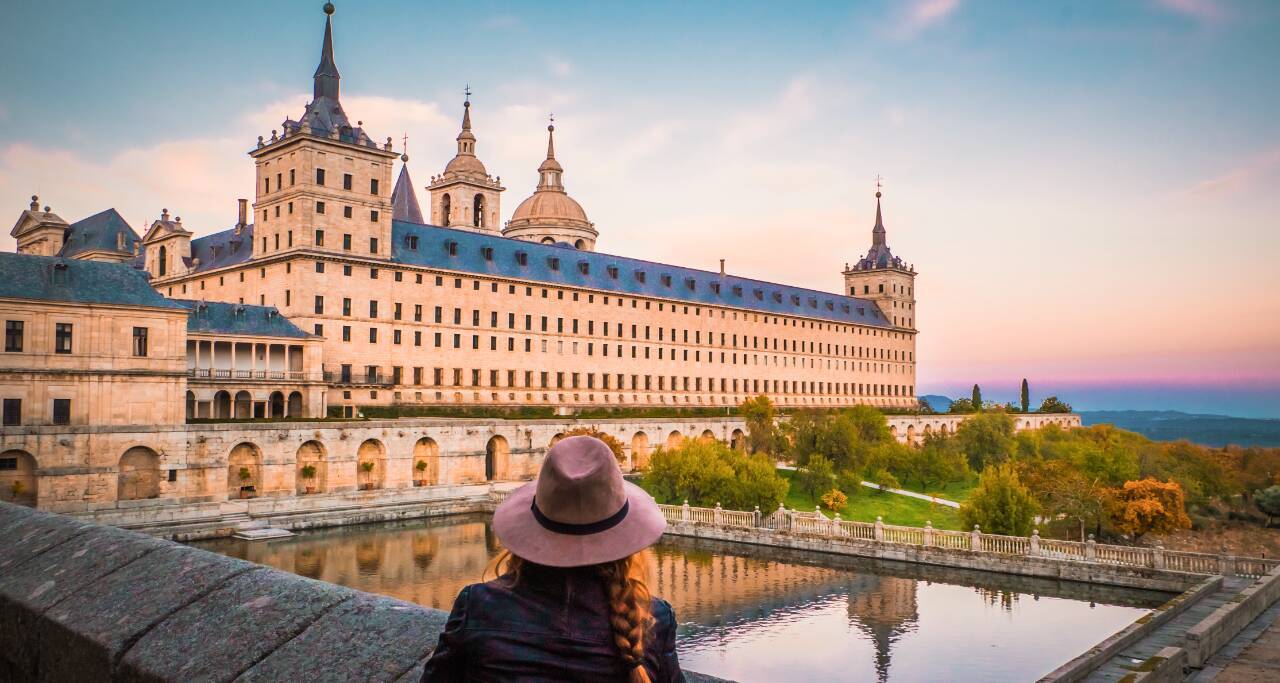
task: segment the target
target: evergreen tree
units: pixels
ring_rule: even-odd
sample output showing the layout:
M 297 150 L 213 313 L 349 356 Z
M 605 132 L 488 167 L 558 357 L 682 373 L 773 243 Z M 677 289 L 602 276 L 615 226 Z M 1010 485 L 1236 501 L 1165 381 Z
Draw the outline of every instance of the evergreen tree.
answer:
M 986 533 L 1021 536 L 1030 534 L 1034 515 L 1039 511 L 1037 502 L 1027 487 L 1020 482 L 1016 469 L 1011 462 L 986 468 L 980 476 L 978 485 L 959 511 L 962 522 L 969 528 L 976 524 Z
M 978 384 L 974 384 L 972 391 L 972 403 L 975 410 L 980 412 L 982 409 L 982 397 L 980 388 Z
M 1029 385 L 1027 379 L 1022 379 L 1021 392 L 1021 412 L 1025 413 L 1029 412 L 1030 397 L 1029 396 Z

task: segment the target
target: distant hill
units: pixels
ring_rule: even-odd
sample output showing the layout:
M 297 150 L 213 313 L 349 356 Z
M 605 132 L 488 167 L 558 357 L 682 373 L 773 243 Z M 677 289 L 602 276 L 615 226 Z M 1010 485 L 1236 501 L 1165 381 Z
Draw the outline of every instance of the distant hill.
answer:
M 941 395 L 924 395 L 917 398 L 927 402 L 934 411 L 938 413 L 944 413 L 948 412 L 953 401 L 949 398 Z
M 1266 419 L 1242 418 L 1217 415 L 1191 414 L 1174 411 L 1077 411 L 1085 426 L 1107 422 L 1123 429 L 1140 433 L 1154 440 L 1167 441 L 1184 439 L 1204 445 L 1219 447 L 1229 444 L 1244 446 L 1280 446 L 1280 419 Z

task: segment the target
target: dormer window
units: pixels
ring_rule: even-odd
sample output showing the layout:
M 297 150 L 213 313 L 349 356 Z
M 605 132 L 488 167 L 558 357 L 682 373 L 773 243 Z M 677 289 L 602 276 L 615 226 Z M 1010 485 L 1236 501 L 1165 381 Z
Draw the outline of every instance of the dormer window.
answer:
M 743 293 L 743 288 L 739 285 L 735 285 L 732 289 L 733 295 L 736 297 L 741 297 Z
M 773 300 L 777 303 L 781 303 L 783 301 L 783 297 L 782 293 L 778 291 L 773 291 L 772 296 Z
M 553 271 L 559 271 L 560 265 L 560 261 L 558 257 L 548 257 L 547 262 L 549 268 Z
M 528 256 L 526 252 L 522 251 L 517 251 L 515 255 L 516 261 L 518 265 L 522 266 L 526 266 L 528 262 Z
M 792 305 L 796 305 L 796 306 L 800 305 L 800 297 L 797 295 L 792 295 L 791 297 L 791 301 Z
M 844 313 L 848 313 L 850 312 L 850 308 L 849 304 L 845 303 L 841 305 L 841 308 Z
M 589 267 L 589 263 L 586 261 L 580 261 L 578 264 L 578 268 L 581 274 L 585 275 L 589 275 L 590 268 Z
M 611 265 L 607 267 L 607 273 L 611 279 L 617 279 L 619 274 L 619 270 L 617 266 Z
M 808 303 L 809 307 L 813 308 L 817 308 L 818 303 L 816 297 L 808 297 Z
M 662 274 L 661 277 L 661 282 L 663 286 L 670 287 L 672 280 L 671 276 L 668 274 Z
M 716 295 L 720 294 L 721 289 L 721 285 L 718 283 L 711 283 L 711 289 Z
M 418 236 L 414 235 L 406 235 L 404 241 L 405 247 L 411 250 L 418 250 Z
M 492 261 L 493 259 L 494 252 L 492 247 L 481 247 L 481 254 L 485 261 Z
M 857 312 L 859 316 L 864 316 L 866 315 L 866 311 L 865 307 L 858 307 Z
M 457 251 L 458 245 L 456 241 L 452 240 L 446 240 L 445 244 L 445 248 L 446 252 L 449 256 L 457 256 Z
M 696 290 L 696 280 L 693 278 L 688 278 L 684 281 L 687 287 L 690 291 Z
M 645 271 L 637 270 L 634 274 L 637 281 L 643 284 L 646 280 L 646 275 Z
M 828 300 L 826 301 L 825 302 L 825 306 L 826 310 L 833 311 L 834 311 L 834 304 L 832 301 Z
M 753 295 L 756 300 L 763 300 L 763 290 L 758 288 L 753 290 Z

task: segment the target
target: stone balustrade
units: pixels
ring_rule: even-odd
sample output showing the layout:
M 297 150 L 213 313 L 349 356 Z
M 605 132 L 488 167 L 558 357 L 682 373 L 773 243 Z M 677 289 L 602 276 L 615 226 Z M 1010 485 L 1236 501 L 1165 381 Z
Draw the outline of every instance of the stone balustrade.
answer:
M 680 535 L 700 535 L 687 533 L 690 527 L 704 526 L 728 529 L 747 529 L 771 533 L 922 548 L 933 548 L 1010 557 L 1086 563 L 1119 568 L 1147 569 L 1201 575 L 1260 577 L 1280 567 L 1280 560 L 1166 550 L 1160 547 L 1153 548 L 1099 544 L 1091 538 L 1084 542 L 1040 538 L 1037 530 L 1027 537 L 983 533 L 977 526 L 967 532 L 937 529 L 928 524 L 924 528 L 887 525 L 879 518 L 874 523 L 828 518 L 819 512 L 799 512 L 782 507 L 764 518 L 758 510 L 748 512 L 689 506 L 687 502 L 683 505 L 659 505 L 671 526 L 667 531 Z

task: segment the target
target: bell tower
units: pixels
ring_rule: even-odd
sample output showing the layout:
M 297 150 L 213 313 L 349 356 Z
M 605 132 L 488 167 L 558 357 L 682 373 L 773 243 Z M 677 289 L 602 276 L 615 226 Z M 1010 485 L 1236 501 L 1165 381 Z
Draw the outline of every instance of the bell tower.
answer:
M 256 148 L 249 153 L 256 165 L 256 185 L 251 234 L 254 259 L 302 248 L 385 258 L 391 257 L 392 209 L 392 173 L 395 155 L 389 136 L 384 144 L 375 143 L 363 129 L 361 120 L 352 125 L 340 103 L 340 77 L 334 57 L 332 18 L 334 5 L 325 3 L 326 20 L 320 61 L 313 78 L 313 99 L 306 106 L 300 120 L 285 119 L 279 132 L 272 130 L 269 140 L 260 135 Z
M 441 175 L 433 177 L 427 188 L 430 194 L 431 214 L 429 220 L 433 225 L 497 234 L 500 226 L 500 195 L 504 190 L 499 179 L 489 175 L 484 165 L 476 155 L 476 138 L 472 130 L 469 99 L 471 92 L 469 87 L 465 90 L 464 111 L 461 130 L 456 139 L 457 149 L 455 157 L 449 162 Z
M 887 233 L 882 219 L 881 201 L 882 193 L 877 189 L 875 224 L 872 231 L 872 246 L 864 257 L 843 271 L 845 294 L 876 302 L 885 318 L 896 327 L 914 330 L 916 325 L 914 285 L 915 269 L 893 255 L 887 244 Z

